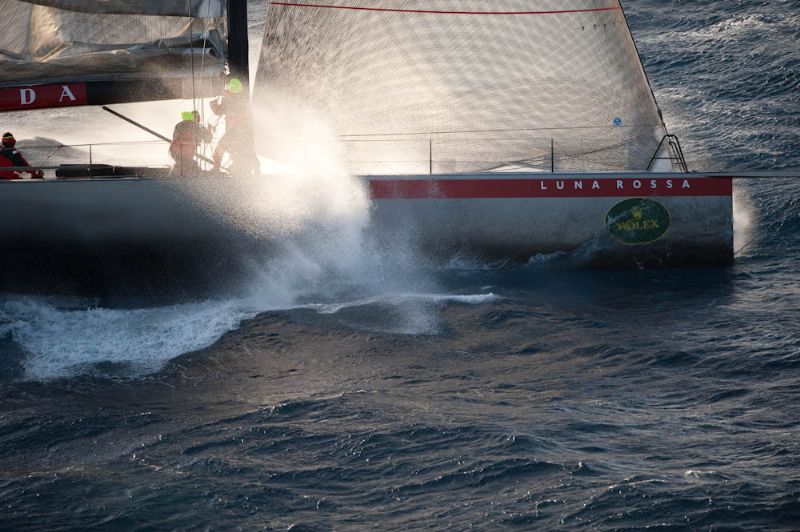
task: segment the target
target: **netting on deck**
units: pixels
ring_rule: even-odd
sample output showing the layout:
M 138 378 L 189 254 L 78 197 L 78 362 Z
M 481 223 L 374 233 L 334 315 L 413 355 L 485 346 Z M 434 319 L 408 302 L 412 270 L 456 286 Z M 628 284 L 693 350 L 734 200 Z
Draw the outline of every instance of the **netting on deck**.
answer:
M 256 97 L 308 106 L 322 115 L 342 138 L 353 171 L 363 173 L 474 171 L 522 162 L 547 170 L 629 170 L 646 168 L 665 130 L 618 0 L 322 0 L 294 1 L 271 2 L 258 72 Z

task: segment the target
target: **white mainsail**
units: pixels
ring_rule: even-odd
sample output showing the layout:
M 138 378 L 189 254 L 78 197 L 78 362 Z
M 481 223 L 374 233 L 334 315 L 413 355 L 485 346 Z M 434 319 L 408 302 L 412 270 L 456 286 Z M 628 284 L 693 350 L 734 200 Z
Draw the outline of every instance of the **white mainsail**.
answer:
M 128 80 L 194 79 L 196 89 L 200 80 L 221 77 L 224 71 L 227 36 L 223 0 L 27 0 L 0 0 L 0 87 L 69 82 L 96 82 Z
M 645 170 L 666 130 L 618 0 L 283 0 L 270 3 L 258 74 L 257 91 L 288 95 L 322 114 L 345 140 L 353 172 L 477 171 L 520 162 L 550 170 Z M 373 165 L 380 160 L 401 162 L 392 168 Z
M 218 0 L 70 0 L 20 0 L 26 3 L 39 5 L 77 12 L 115 14 L 174 16 L 188 16 L 201 18 L 208 17 L 221 17 L 223 1 Z

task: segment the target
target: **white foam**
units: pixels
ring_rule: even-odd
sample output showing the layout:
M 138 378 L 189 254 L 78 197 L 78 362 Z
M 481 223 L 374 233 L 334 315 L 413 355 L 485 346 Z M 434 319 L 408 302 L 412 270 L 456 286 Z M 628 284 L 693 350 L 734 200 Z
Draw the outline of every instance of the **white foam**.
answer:
M 501 299 L 493 293 L 464 295 L 448 294 L 407 293 L 405 294 L 386 294 L 348 302 L 336 303 L 312 303 L 298 306 L 297 308 L 306 308 L 315 310 L 321 314 L 334 314 L 342 310 L 378 304 L 386 304 L 394 306 L 417 302 L 422 303 L 455 303 L 471 305 L 477 305 L 494 302 Z
M 776 17 L 760 14 L 749 14 L 745 15 L 737 15 L 725 20 L 719 22 L 701 30 L 689 33 L 700 40 L 706 38 L 715 39 L 732 40 L 741 39 L 743 35 L 750 33 L 761 33 L 769 31 L 774 28 L 779 29 L 795 27 L 800 17 Z
M 387 305 L 400 316 L 397 321 L 365 327 L 400 334 L 437 334 L 439 327 L 439 318 L 426 304 L 451 303 L 477 305 L 497 301 L 498 297 L 492 293 L 460 295 L 446 294 L 408 294 L 381 295 L 343 303 L 315 303 L 293 304 L 290 299 L 273 299 L 269 308 L 256 308 L 248 300 L 209 301 L 153 308 L 137 309 L 76 308 L 76 302 L 60 301 L 58 305 L 51 300 L 25 296 L 12 296 L 0 302 L 0 337 L 11 333 L 13 340 L 26 352 L 23 364 L 27 379 L 42 380 L 72 376 L 95 371 L 94 365 L 102 363 L 126 364 L 124 375 L 134 377 L 160 370 L 165 363 L 181 355 L 206 348 L 217 342 L 225 333 L 237 329 L 243 320 L 251 318 L 262 311 L 299 308 L 312 309 L 322 314 L 335 314 L 343 310 L 372 305 Z
M 441 307 L 449 302 L 464 305 L 478 305 L 495 301 L 499 298 L 493 294 L 470 294 L 466 295 L 419 293 L 405 293 L 403 294 L 390 294 L 344 303 L 318 305 L 314 304 L 307 306 L 322 314 L 335 314 L 346 311 L 353 311 L 343 318 L 344 322 L 354 328 L 384 333 L 407 335 L 433 335 L 440 334 L 442 329 Z M 359 307 L 372 306 L 365 312 L 359 312 Z
M 59 308 L 44 300 L 30 297 L 19 297 L 2 302 L 0 306 L 0 335 L 11 333 L 14 340 L 27 353 L 23 363 L 27 377 L 33 379 L 46 379 L 77 374 L 100 362 L 125 363 L 132 365 L 133 375 L 158 370 L 167 361 L 180 355 L 210 346 L 225 333 L 238 327 L 241 321 L 253 314 L 244 311 L 233 302 L 206 302 L 155 308 L 126 310 L 118 309 L 90 308 L 81 310 Z
M 734 251 L 737 255 L 746 254 L 753 249 L 758 237 L 756 230 L 755 220 L 756 216 L 756 208 L 751 196 L 746 190 L 739 186 L 734 188 L 733 199 L 734 235 Z
M 699 44 L 715 44 L 721 41 L 736 41 L 741 42 L 749 36 L 758 36 L 762 38 L 769 38 L 785 31 L 792 31 L 800 22 L 800 15 L 741 14 L 731 14 L 728 18 L 701 28 L 685 31 L 663 32 L 652 32 L 642 35 L 639 39 L 642 43 L 655 44 L 669 42 L 673 44 L 677 42 L 694 45 Z
M 487 294 L 463 295 L 450 295 L 440 296 L 442 301 L 473 305 L 478 305 L 493 302 L 498 300 L 501 298 L 492 293 Z

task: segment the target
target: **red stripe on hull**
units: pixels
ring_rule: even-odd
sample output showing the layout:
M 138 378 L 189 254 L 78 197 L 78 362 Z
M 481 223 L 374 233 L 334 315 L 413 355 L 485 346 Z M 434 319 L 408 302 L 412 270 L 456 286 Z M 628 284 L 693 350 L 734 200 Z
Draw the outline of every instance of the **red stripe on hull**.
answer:
M 607 197 L 655 197 L 728 196 L 732 195 L 732 178 L 648 178 L 627 178 L 506 179 L 426 179 L 406 180 L 378 179 L 369 181 L 370 193 L 373 199 L 493 199 L 528 198 L 584 198 Z
M 88 100 L 86 83 L 64 83 L 60 84 L 22 86 L 6 88 L 0 88 L 0 111 L 12 111 L 69 106 L 86 105 Z

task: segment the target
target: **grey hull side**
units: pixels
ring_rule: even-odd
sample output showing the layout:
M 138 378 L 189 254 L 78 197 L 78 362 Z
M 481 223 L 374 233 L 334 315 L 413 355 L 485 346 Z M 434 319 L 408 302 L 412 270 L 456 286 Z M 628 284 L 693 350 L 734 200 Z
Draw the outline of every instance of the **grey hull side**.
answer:
M 217 209 L 233 181 L 218 178 L 166 179 L 90 179 L 0 182 L 0 292 L 73 293 L 125 298 L 204 295 L 233 290 L 252 262 L 281 251 L 282 236 L 262 226 L 256 231 L 245 230 L 236 219 L 236 212 Z M 615 204 L 636 194 L 610 197 L 532 198 L 376 198 L 374 192 L 368 237 L 387 249 L 400 245 L 445 261 L 455 255 L 526 260 L 538 254 L 565 252 L 578 256 L 581 265 L 610 266 L 656 266 L 729 264 L 734 257 L 731 195 L 666 197 L 650 196 L 670 211 L 670 228 L 660 239 L 646 244 L 628 245 L 613 237 L 606 228 L 606 215 Z M 245 180 L 236 180 L 236 187 L 247 189 Z
M 663 237 L 645 244 L 624 243 L 611 235 L 606 226 L 606 216 L 612 207 L 628 197 L 622 196 L 614 198 L 515 198 L 493 199 L 386 199 L 375 202 L 372 228 L 377 239 L 383 242 L 402 241 L 413 244 L 427 254 L 443 257 L 457 255 L 496 259 L 528 260 L 534 256 L 561 252 L 575 254 L 576 264 L 602 267 L 724 265 L 733 262 L 733 227 L 731 198 L 722 196 L 652 198 L 664 206 L 671 214 L 671 226 Z
M 213 208 L 213 199 L 224 184 L 217 180 L 132 179 L 118 179 L 0 182 L 0 291 L 14 292 L 95 295 L 112 298 L 153 300 L 163 295 L 180 298 L 229 290 L 245 270 L 248 257 L 269 252 L 272 243 L 249 232 L 240 230 L 232 220 Z

